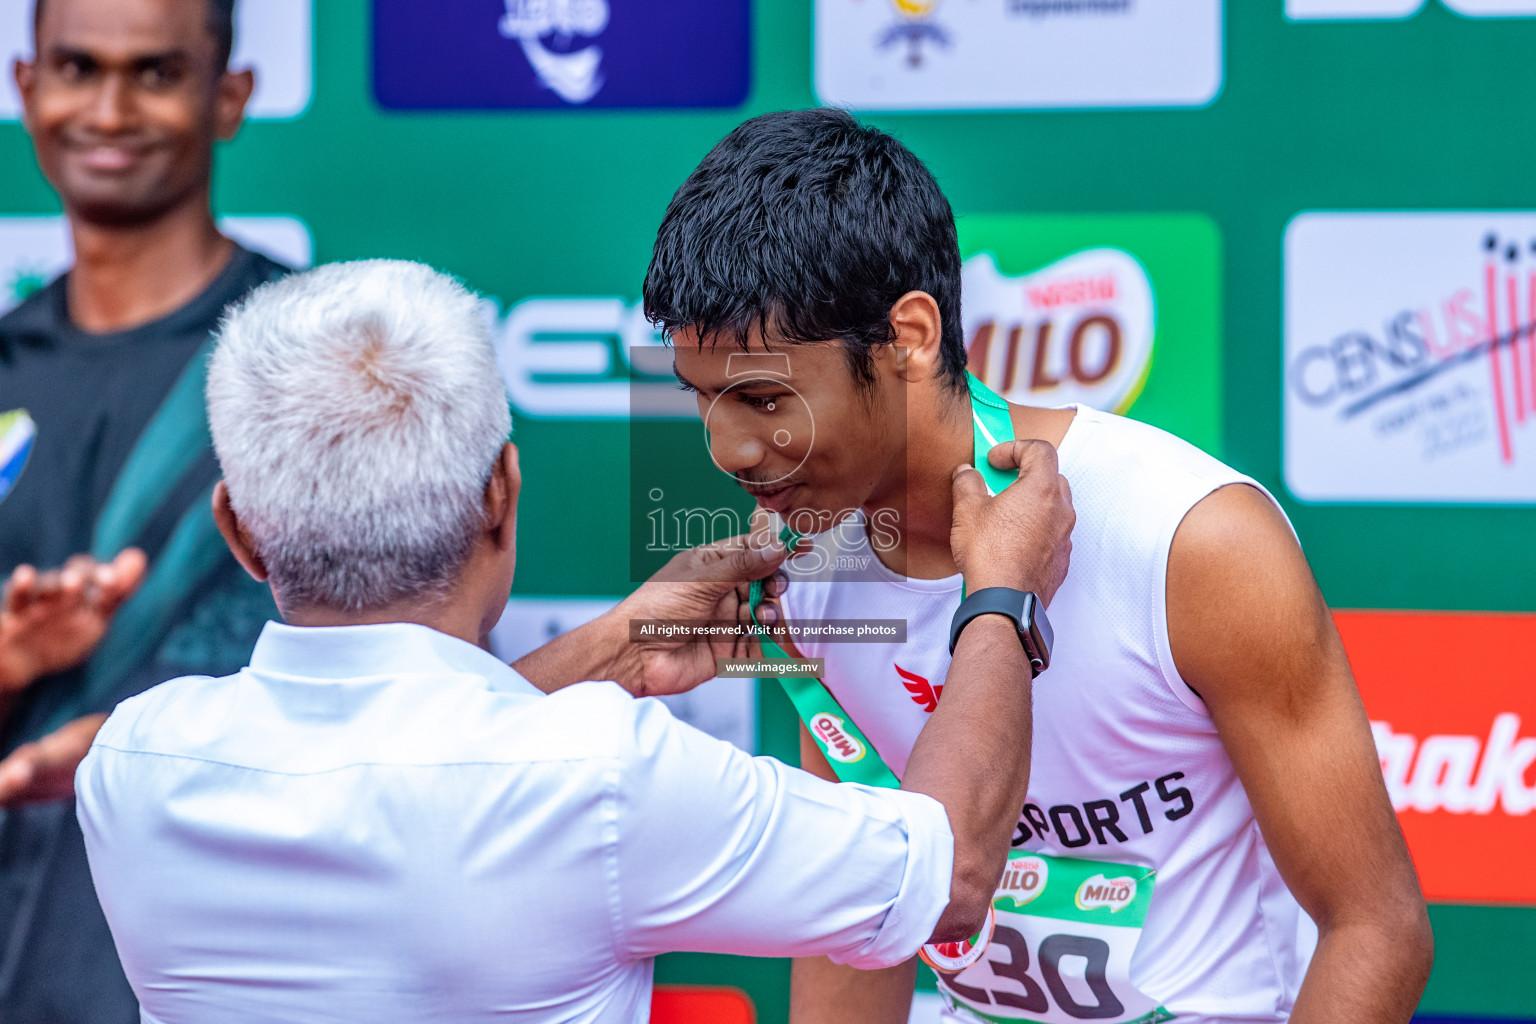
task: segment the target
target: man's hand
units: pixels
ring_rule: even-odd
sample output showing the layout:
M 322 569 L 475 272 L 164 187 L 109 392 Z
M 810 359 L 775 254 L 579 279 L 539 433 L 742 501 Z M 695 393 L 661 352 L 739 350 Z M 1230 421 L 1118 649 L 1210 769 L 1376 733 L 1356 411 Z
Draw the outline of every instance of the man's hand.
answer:
M 683 551 L 613 610 L 628 639 L 628 622 L 633 619 L 681 620 L 696 619 L 730 620 L 745 625 L 752 622 L 749 594 L 751 581 L 765 579 L 765 598 L 779 597 L 787 586 L 786 578 L 776 572 L 789 554 L 780 541 L 758 535 L 745 535 Z M 666 639 L 627 642 L 615 663 L 614 679 L 640 697 L 685 692 L 716 675 L 716 658 L 745 658 L 759 656 L 759 646 L 745 637 L 726 636 L 706 642 Z M 778 622 L 778 607 L 767 599 L 758 610 L 758 617 L 766 626 Z M 809 542 L 802 541 L 797 554 L 808 550 Z
M 20 746 L 0 763 L 0 807 L 8 808 L 27 803 L 72 798 L 75 771 L 89 750 L 95 735 L 107 718 L 107 714 L 93 714 L 76 719 L 36 741 Z
M 682 638 L 631 641 L 630 620 L 727 620 L 744 624 L 751 622 L 749 592 L 751 581 L 765 580 L 765 599 L 757 615 L 767 625 L 778 621 L 779 613 L 772 599 L 782 594 L 788 582 L 777 571 L 789 554 L 781 543 L 759 534 L 740 536 L 681 552 L 614 609 L 522 658 L 513 667 L 545 692 L 588 679 L 613 679 L 638 697 L 683 693 L 716 675 L 716 659 L 758 656 L 757 644 L 737 636 L 723 636 L 706 643 Z M 809 543 L 803 541 L 796 554 L 809 550 Z
M 100 563 L 86 555 L 75 555 L 61 569 L 42 573 L 24 564 L 13 572 L 0 599 L 0 695 L 14 695 L 42 676 L 70 668 L 84 661 L 103 637 L 114 613 L 145 577 L 146 557 L 142 551 L 128 547 L 109 563 Z
M 971 593 L 987 587 L 1004 587 L 1035 592 L 1047 605 L 1066 576 L 1071 550 L 1071 534 L 1075 521 L 1069 484 L 1058 470 L 1056 450 L 1041 440 L 1014 440 L 992 448 L 987 459 L 997 470 L 1018 469 L 1018 478 L 997 496 L 989 497 L 981 474 L 971 466 L 958 466 L 953 475 L 952 553 Z

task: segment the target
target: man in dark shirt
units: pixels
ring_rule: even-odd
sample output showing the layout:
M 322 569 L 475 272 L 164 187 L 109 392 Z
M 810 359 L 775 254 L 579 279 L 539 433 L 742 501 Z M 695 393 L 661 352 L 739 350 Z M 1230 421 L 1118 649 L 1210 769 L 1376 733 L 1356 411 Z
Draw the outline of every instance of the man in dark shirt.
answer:
M 0 1017 L 23 1022 L 132 1022 L 139 1017 L 92 889 L 70 795 L 73 772 L 107 711 L 124 698 L 174 675 L 227 673 L 245 663 L 262 624 L 276 613 L 268 599 L 223 551 L 208 506 L 217 473 L 201 405 L 205 346 L 225 307 L 286 269 L 220 235 L 210 209 L 213 144 L 236 134 L 254 83 L 250 72 L 229 72 L 233 0 L 37 0 L 34 60 L 17 62 L 15 74 L 39 165 L 64 202 L 74 242 L 75 265 L 0 321 L 0 418 L 30 442 L 0 472 L 0 576 L 10 580 L 0 610 L 0 930 Z

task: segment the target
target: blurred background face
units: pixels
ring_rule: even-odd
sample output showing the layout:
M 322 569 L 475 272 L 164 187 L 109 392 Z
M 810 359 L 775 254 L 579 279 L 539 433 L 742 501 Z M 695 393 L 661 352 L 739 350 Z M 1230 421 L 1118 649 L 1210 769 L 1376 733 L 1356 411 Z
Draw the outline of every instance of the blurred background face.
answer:
M 37 27 L 35 61 L 16 67 L 29 129 L 40 167 L 72 215 L 96 223 L 129 225 L 151 221 L 202 193 L 210 177 L 214 138 L 234 134 L 244 101 L 232 102 L 215 37 L 210 29 L 206 0 L 45 0 Z
M 682 384 L 696 391 L 700 416 L 708 430 L 711 455 L 717 467 L 753 495 L 759 506 L 777 512 L 803 534 L 829 529 L 842 514 L 865 505 L 891 477 L 893 468 L 905 466 L 904 391 L 885 359 L 877 359 L 875 388 L 862 389 L 851 375 L 838 342 L 767 346 L 755 335 L 745 352 L 728 342 L 700 347 L 693 332 L 679 331 L 674 338 L 674 368 Z

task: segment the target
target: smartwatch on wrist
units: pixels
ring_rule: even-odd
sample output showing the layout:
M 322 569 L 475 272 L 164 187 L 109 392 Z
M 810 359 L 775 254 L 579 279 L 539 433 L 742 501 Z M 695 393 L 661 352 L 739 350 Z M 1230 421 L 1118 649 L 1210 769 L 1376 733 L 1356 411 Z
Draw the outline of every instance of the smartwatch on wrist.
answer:
M 968 595 L 954 614 L 950 635 L 950 652 L 952 656 L 964 627 L 975 617 L 985 614 L 1002 614 L 1012 620 L 1032 669 L 1032 676 L 1036 677 L 1049 666 L 1053 632 L 1041 601 L 1035 593 L 1000 587 L 988 587 Z

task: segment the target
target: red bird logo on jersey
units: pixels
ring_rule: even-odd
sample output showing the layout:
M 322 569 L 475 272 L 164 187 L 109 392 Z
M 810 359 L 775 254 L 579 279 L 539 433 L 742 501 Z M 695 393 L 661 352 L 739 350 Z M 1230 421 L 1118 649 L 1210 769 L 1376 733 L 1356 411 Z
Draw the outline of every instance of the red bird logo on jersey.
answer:
M 912 700 L 930 714 L 935 710 L 942 695 L 943 685 L 934 686 L 926 678 L 908 671 L 893 663 L 896 672 L 905 680 L 904 685 Z

